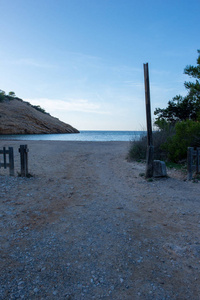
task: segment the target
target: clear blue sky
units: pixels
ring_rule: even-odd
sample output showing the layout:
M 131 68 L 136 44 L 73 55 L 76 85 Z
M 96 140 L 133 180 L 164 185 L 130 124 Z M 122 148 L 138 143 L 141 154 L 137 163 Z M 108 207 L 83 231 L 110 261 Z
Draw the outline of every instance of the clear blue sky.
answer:
M 152 113 L 156 107 L 166 107 L 169 100 L 177 94 L 185 95 L 184 81 L 190 79 L 182 73 L 187 64 L 196 65 L 197 51 L 200 47 L 199 37 L 200 27 L 199 23 L 200 5 L 200 0 L 92 0 L 0 0 L 0 34 L 1 38 L 0 49 L 0 88 L 6 92 L 14 91 L 17 96 L 34 104 L 39 105 L 61 120 L 81 130 L 144 130 L 146 125 L 145 116 L 145 105 L 143 75 L 143 63 L 149 62 Z

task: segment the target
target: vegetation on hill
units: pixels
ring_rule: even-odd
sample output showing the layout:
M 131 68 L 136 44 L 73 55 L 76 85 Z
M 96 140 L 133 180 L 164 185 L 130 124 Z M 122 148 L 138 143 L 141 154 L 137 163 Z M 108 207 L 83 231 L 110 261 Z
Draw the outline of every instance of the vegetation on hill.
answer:
M 64 133 L 79 133 L 79 131 L 75 128 L 70 125 L 63 122 L 47 113 L 45 110 L 38 105 L 32 105 L 28 102 L 26 102 L 16 96 L 14 92 L 9 92 L 7 96 L 4 91 L 0 90 L 0 116 L 1 120 L 0 125 L 0 135 L 11 134 L 41 134 Z
M 0 102 L 3 102 L 5 99 L 6 95 L 4 91 L 2 90 L 0 90 Z
M 155 154 L 155 159 L 162 159 L 166 161 L 176 162 L 176 163 L 186 159 L 187 155 L 187 147 L 200 147 L 200 50 L 197 50 L 198 54 L 197 62 L 197 66 L 186 66 L 183 72 L 195 80 L 183 83 L 188 92 L 186 96 L 176 95 L 173 99 L 168 102 L 168 106 L 164 109 L 156 108 L 154 114 L 156 117 L 155 124 L 157 128 L 153 135 Z M 129 154 L 129 159 L 145 159 L 147 142 L 144 136 L 141 140 L 133 142 L 130 149 Z
M 5 91 L 1 90 L 0 91 L 0 102 L 2 102 L 6 100 L 10 100 L 8 101 L 15 99 L 15 98 L 19 100 L 20 101 L 24 101 L 21 99 L 16 97 L 15 92 L 11 91 L 6 95 Z M 32 105 L 28 102 L 25 102 L 29 105 L 35 109 L 45 114 L 49 114 L 45 111 L 46 110 L 42 108 L 38 105 Z

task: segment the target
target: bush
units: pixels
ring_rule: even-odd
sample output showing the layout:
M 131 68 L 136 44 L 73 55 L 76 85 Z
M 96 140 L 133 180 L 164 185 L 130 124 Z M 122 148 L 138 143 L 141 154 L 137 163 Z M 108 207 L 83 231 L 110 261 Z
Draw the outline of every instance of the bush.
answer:
M 7 95 L 6 94 L 3 90 L 0 90 L 0 102 L 3 102 L 5 100 L 9 100 L 7 101 L 12 100 L 16 97 L 14 92 L 10 91 L 12 92 L 8 92 L 10 93 Z
M 8 95 L 9 96 L 14 98 L 15 96 L 16 98 L 15 92 L 11 91 L 10 91 Z
M 5 96 L 6 96 L 4 91 L 2 90 L 0 90 L 0 102 L 3 102 L 5 98 Z
M 154 159 L 162 160 L 166 160 L 167 158 L 167 152 L 165 148 L 163 148 L 163 144 L 167 141 L 167 139 L 175 134 L 175 131 L 173 126 L 166 125 L 160 130 L 153 132 L 153 136 L 154 154 Z M 137 160 L 146 159 L 147 143 L 147 136 L 143 136 L 137 141 L 132 141 L 131 146 L 128 154 L 128 158 L 131 160 Z
M 45 109 L 42 108 L 38 105 L 31 105 L 32 107 L 41 112 L 45 114 L 47 114 L 45 110 Z
M 145 159 L 146 155 L 147 140 L 147 136 L 142 136 L 139 140 L 131 142 L 131 146 L 129 150 L 128 157 L 128 159 L 133 160 L 138 160 Z
M 175 135 L 171 137 L 164 143 L 162 147 L 168 154 L 168 159 L 173 162 L 178 162 L 187 158 L 187 147 L 199 147 L 200 145 L 200 123 L 192 120 L 185 120 L 187 121 L 178 122 L 175 126 Z

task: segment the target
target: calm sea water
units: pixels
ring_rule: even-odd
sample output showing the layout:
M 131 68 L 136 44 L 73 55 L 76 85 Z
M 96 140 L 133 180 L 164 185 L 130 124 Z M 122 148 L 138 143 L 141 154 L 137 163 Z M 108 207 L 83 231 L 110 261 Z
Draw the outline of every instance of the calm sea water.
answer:
M 0 135 L 0 139 L 29 140 L 45 140 L 66 141 L 128 141 L 137 140 L 142 136 L 146 134 L 146 132 L 144 131 L 81 131 L 80 133 L 76 134 L 42 134 L 36 135 L 38 134 L 30 135 Z

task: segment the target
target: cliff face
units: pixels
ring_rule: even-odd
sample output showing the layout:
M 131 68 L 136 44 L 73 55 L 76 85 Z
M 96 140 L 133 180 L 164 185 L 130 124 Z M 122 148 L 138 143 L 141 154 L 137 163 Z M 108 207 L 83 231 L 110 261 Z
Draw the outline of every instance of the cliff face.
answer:
M 0 103 L 0 134 L 40 134 L 63 133 L 78 133 L 79 131 L 66 123 L 62 122 L 58 119 L 53 117 L 46 113 L 39 111 L 32 106 L 27 102 L 25 102 L 18 98 L 14 98 L 11 100 L 10 98 L 6 97 L 4 101 Z

